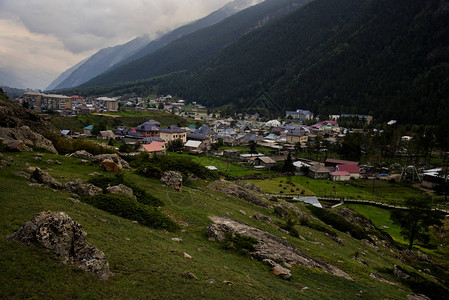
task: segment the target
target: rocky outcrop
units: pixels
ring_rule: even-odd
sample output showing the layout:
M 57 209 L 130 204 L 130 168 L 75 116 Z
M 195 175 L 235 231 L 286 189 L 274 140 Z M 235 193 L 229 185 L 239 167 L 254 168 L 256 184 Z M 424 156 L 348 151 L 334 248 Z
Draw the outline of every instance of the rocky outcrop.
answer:
M 86 183 L 85 183 L 80 179 L 76 179 L 76 180 L 68 182 L 64 185 L 64 189 L 69 192 L 72 193 L 76 194 L 82 197 L 94 196 L 95 195 L 102 193 L 102 189 L 92 184 Z
M 213 216 L 209 218 L 214 222 L 206 230 L 208 236 L 220 242 L 225 241 L 225 232 L 234 232 L 244 236 L 248 236 L 257 239 L 258 242 L 254 245 L 255 250 L 250 252 L 251 256 L 262 261 L 268 259 L 279 265 L 288 266 L 302 265 L 311 268 L 316 268 L 332 274 L 352 280 L 350 276 L 341 270 L 333 266 L 313 258 L 304 253 L 286 241 L 272 234 L 250 226 L 246 224 L 227 218 Z
M 110 172 L 117 172 L 121 170 L 122 170 L 122 165 L 119 163 L 115 162 L 111 159 L 105 159 L 100 162 L 100 166 L 104 168 L 105 171 Z
M 94 156 L 90 153 L 84 150 L 80 150 L 68 155 L 71 157 L 83 159 L 92 160 Z
M 41 168 L 36 167 L 30 178 L 33 179 L 39 183 L 45 184 L 55 189 L 60 189 L 63 187 L 62 184 L 52 177 L 52 176 L 45 172 L 40 169 Z
M 124 195 L 135 200 L 136 200 L 136 196 L 133 194 L 133 190 L 125 185 L 121 184 L 118 184 L 120 185 L 109 187 L 107 187 L 106 190 L 107 193 L 115 194 Z
M 160 180 L 161 182 L 174 189 L 180 191 L 182 187 L 182 175 L 180 172 L 174 171 L 168 171 L 163 174 Z
M 208 185 L 208 188 L 218 191 L 222 192 L 230 196 L 246 201 L 259 206 L 266 207 L 270 206 L 269 202 L 264 197 L 257 193 L 253 190 L 249 190 L 239 185 L 230 182 L 224 181 L 216 181 Z
M 23 126 L 18 128 L 0 128 L 0 137 L 4 138 L 4 143 L 7 142 L 11 145 L 13 144 L 13 140 L 19 146 L 21 142 L 27 145 L 38 147 L 46 150 L 53 153 L 58 153 L 51 141 L 47 139 L 40 134 L 33 131 L 27 126 Z
M 7 150 L 10 151 L 15 152 L 32 151 L 32 149 L 27 146 L 26 146 L 24 142 L 20 140 L 4 140 L 3 138 L 2 143 L 3 147 Z
M 38 214 L 29 222 L 28 222 L 12 235 L 7 238 L 10 240 L 18 240 L 26 244 L 33 244 L 44 248 L 55 254 L 63 263 L 74 265 L 104 280 L 108 280 L 112 273 L 109 269 L 109 265 L 105 257 L 104 253 L 88 242 L 86 238 L 87 234 L 79 223 L 75 221 L 63 212 L 54 212 L 46 211 Z
M 254 191 L 258 193 L 263 193 L 263 191 L 257 186 L 251 182 L 239 180 L 235 182 L 237 183 L 236 184 L 240 185 L 244 188 L 248 190 Z

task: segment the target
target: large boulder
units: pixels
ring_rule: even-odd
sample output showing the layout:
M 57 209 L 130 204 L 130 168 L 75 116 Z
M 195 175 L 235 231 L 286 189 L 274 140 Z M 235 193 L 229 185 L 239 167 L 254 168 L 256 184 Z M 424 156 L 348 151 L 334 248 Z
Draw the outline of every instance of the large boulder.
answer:
M 68 182 L 64 185 L 64 189 L 69 192 L 72 193 L 76 194 L 83 197 L 92 196 L 102 193 L 102 189 L 92 184 L 86 183 L 85 183 L 80 179 L 76 179 L 76 180 Z
M 31 179 L 33 179 L 39 183 L 45 184 L 55 189 L 62 189 L 62 184 L 52 177 L 52 176 L 45 172 L 40 169 L 41 168 L 36 167 L 30 178 Z
M 33 131 L 27 126 L 23 126 L 18 128 L 0 128 L 0 137 L 4 138 L 5 141 L 12 140 L 20 141 L 27 145 L 31 145 L 37 147 L 48 150 L 48 151 L 54 153 L 58 153 L 54 146 L 52 142 L 40 134 Z
M 22 140 L 3 140 L 2 143 L 4 148 L 9 151 L 16 152 L 31 151 L 31 149 L 27 146 L 25 144 Z
M 182 187 L 182 175 L 180 172 L 174 171 L 168 171 L 163 174 L 160 180 L 160 181 L 168 186 L 169 186 L 176 190 L 180 191 Z
M 122 166 L 120 162 L 116 162 L 111 159 L 105 159 L 100 162 L 100 166 L 104 168 L 105 171 L 110 172 L 117 172 L 121 170 L 122 170 Z
M 88 242 L 86 238 L 87 234 L 83 229 L 81 225 L 63 212 L 54 212 L 46 211 L 38 214 L 32 220 L 28 222 L 12 235 L 7 238 L 10 240 L 18 240 L 28 245 L 33 244 L 44 248 L 55 254 L 63 263 L 74 265 L 104 280 L 108 280 L 112 273 L 109 269 L 109 265 L 105 257 L 104 253 Z
M 106 192 L 109 193 L 113 194 L 124 195 L 135 200 L 136 200 L 136 196 L 133 194 L 133 190 L 125 185 L 121 184 L 119 184 L 119 185 L 106 188 Z
M 105 160 L 111 160 L 115 163 L 122 168 L 130 169 L 128 162 L 119 157 L 117 154 L 99 154 L 101 155 L 97 155 L 91 158 L 92 161 L 97 162 L 101 162 Z
M 84 150 L 80 150 L 75 152 L 71 154 L 70 153 L 70 157 L 78 158 L 82 159 L 93 160 L 91 159 L 95 156 L 90 153 Z
M 269 260 L 281 266 L 290 266 L 301 265 L 306 267 L 319 269 L 337 276 L 343 277 L 347 279 L 352 280 L 350 276 L 341 270 L 331 265 L 311 257 L 286 241 L 270 233 L 237 221 L 232 219 L 213 216 L 209 218 L 214 222 L 206 230 L 207 235 L 211 238 L 221 242 L 226 239 L 226 233 L 230 232 L 254 238 L 258 241 L 254 246 L 254 251 L 250 252 L 251 256 L 262 261 Z M 288 271 L 277 268 L 277 271 L 272 271 L 282 276 L 288 277 Z

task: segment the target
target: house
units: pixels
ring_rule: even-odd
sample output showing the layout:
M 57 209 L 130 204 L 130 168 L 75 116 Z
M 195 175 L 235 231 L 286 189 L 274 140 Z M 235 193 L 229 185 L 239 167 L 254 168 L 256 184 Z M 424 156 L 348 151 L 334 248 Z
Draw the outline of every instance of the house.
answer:
M 146 137 L 160 136 L 160 125 L 162 125 L 158 122 L 153 120 L 150 120 L 140 125 L 136 128 L 136 132 L 140 133 L 141 134 Z
M 293 119 L 298 119 L 302 121 L 309 120 L 313 119 L 313 113 L 308 110 L 297 109 L 296 111 L 286 111 L 286 116 L 284 117 L 288 118 L 290 117 Z
M 223 155 L 224 157 L 235 158 L 239 157 L 239 156 L 241 152 L 240 150 L 234 149 L 226 149 L 223 151 Z
M 172 141 L 178 139 L 182 140 L 183 143 L 186 143 L 187 139 L 187 133 L 185 129 L 182 129 L 174 125 L 172 125 L 167 128 L 160 129 L 160 138 L 161 138 L 166 142 Z
M 330 174 L 330 180 L 335 181 L 343 182 L 344 181 L 350 181 L 351 177 L 351 175 L 349 172 L 345 171 L 335 171 L 331 173 Z
M 83 128 L 84 132 L 84 134 L 89 135 L 91 135 L 91 132 L 94 126 L 93 125 L 89 125 Z
M 355 161 L 340 160 L 336 159 L 331 159 L 329 158 L 325 160 L 325 166 L 327 167 L 331 167 L 335 168 L 338 165 L 357 165 L 360 163 Z
M 144 137 L 143 135 L 139 133 L 134 131 L 121 130 L 117 130 L 115 131 L 114 132 L 115 136 L 120 137 L 123 143 L 133 145 L 139 142 L 141 142 Z
M 360 177 L 360 170 L 357 164 L 342 164 L 336 166 L 336 171 L 340 171 L 349 173 L 350 174 L 350 178 L 355 179 L 359 179 Z
M 328 178 L 330 173 L 330 169 L 318 163 L 309 168 L 308 175 L 310 177 L 316 179 L 326 179 Z
M 276 164 L 276 161 L 275 161 L 269 157 L 265 156 L 261 156 L 263 157 L 257 157 L 252 159 L 254 168 L 257 169 L 262 169 L 267 168 L 269 169 Z
M 199 141 L 190 140 L 186 142 L 184 146 L 186 150 L 192 153 L 202 154 L 207 148 L 207 145 L 200 141 Z
M 115 138 L 115 134 L 110 130 L 105 130 L 107 131 L 100 131 L 99 138 L 102 139 L 106 140 L 109 139 L 113 139 Z
M 287 143 L 292 144 L 301 143 L 299 144 L 303 145 L 307 144 L 308 138 L 307 134 L 302 130 L 300 129 L 294 129 L 287 132 L 286 139 Z
M 139 151 L 143 152 L 144 151 L 148 152 L 150 155 L 159 154 L 165 154 L 166 152 L 166 146 L 165 142 L 160 142 L 154 141 L 149 144 L 143 144 L 139 149 Z
M 426 170 L 424 171 L 423 176 L 422 186 L 426 188 L 433 189 L 440 184 L 443 184 L 447 179 L 443 173 L 442 168 L 435 168 L 437 169 Z

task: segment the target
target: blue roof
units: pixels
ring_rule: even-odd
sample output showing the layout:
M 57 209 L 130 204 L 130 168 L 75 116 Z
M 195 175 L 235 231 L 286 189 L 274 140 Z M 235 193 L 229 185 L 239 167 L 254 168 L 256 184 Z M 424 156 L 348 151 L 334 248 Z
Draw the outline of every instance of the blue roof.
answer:
M 92 125 L 89 125 L 83 128 L 86 130 L 92 130 L 94 126 Z

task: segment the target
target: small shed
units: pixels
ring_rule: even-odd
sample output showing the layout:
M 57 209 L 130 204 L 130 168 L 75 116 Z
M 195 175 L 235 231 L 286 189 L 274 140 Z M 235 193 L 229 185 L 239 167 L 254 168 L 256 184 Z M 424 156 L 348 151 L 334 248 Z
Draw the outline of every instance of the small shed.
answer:
M 351 175 L 349 172 L 345 171 L 336 171 L 331 173 L 330 174 L 330 179 L 333 181 L 350 181 L 351 177 Z

